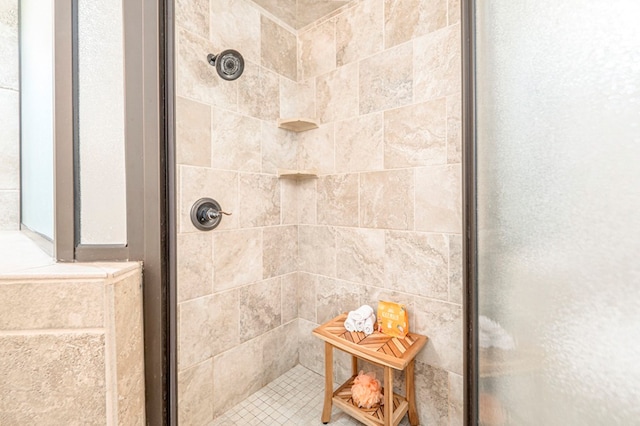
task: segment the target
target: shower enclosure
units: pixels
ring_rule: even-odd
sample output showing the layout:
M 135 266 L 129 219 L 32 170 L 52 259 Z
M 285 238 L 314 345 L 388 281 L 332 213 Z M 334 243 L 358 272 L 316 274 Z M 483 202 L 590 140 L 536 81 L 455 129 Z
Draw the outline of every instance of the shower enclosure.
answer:
M 461 179 L 460 118 L 460 17 L 458 1 L 378 0 L 351 1 L 177 0 L 175 5 L 176 208 L 177 230 L 177 374 L 178 418 L 180 425 L 205 425 L 296 365 L 323 374 L 324 345 L 310 334 L 312 329 L 341 313 L 384 299 L 404 303 L 408 308 L 412 330 L 431 338 L 416 363 L 416 395 L 422 424 L 462 423 Z M 192 224 L 191 209 L 201 198 L 212 198 L 227 213 L 216 228 L 205 232 Z M 208 62 L 208 56 L 229 49 L 237 50 L 244 58 L 244 72 L 238 79 L 224 80 Z M 336 354 L 336 384 L 351 376 L 351 358 Z M 299 132 L 286 127 L 292 123 L 304 123 L 307 130 Z
M 468 45 L 467 104 L 467 222 L 473 231 L 468 249 L 470 338 L 476 349 L 469 359 L 467 399 L 470 404 L 467 421 L 488 425 L 624 425 L 638 423 L 640 386 L 640 310 L 640 272 L 638 236 L 640 232 L 640 167 L 640 33 L 637 27 L 640 5 L 635 1 L 476 1 L 466 4 L 466 34 L 472 42 Z

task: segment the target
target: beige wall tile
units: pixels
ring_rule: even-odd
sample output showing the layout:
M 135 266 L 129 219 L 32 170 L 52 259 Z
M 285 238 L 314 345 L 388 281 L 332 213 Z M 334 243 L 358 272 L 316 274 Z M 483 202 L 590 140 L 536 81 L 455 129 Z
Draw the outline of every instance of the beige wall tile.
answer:
M 385 287 L 390 289 L 444 300 L 448 300 L 448 242 L 445 236 L 440 234 L 426 234 L 410 232 L 387 231 L 386 236 L 385 267 Z
M 447 0 L 385 0 L 385 44 L 387 48 L 426 34 L 444 27 L 447 25 Z
M 358 191 L 359 179 L 357 174 L 342 174 L 340 175 L 331 175 L 319 177 L 317 181 L 318 205 L 318 224 L 342 226 L 358 226 Z
M 436 232 L 461 233 L 462 229 L 461 195 L 461 165 L 454 165 L 432 166 L 416 169 L 416 217 L 415 222 L 417 230 Z
M 220 78 L 214 68 L 207 61 L 207 54 L 216 51 L 216 47 L 207 39 L 194 34 L 182 28 L 177 27 L 177 54 L 176 63 L 180 65 L 176 66 L 176 94 L 208 104 L 232 110 L 237 109 L 237 81 L 226 81 Z
M 297 271 L 297 242 L 298 238 L 297 233 L 297 225 L 288 226 L 266 227 L 263 231 L 263 257 L 264 277 L 269 278 L 291 273 Z
M 285 324 L 298 318 L 298 275 L 296 271 L 292 273 L 288 274 L 281 277 L 282 285 L 282 322 Z
M 297 80 L 297 42 L 296 35 L 271 20 L 263 15 L 261 15 L 261 64 L 281 75 L 293 80 Z
M 298 364 L 298 325 L 297 321 L 292 321 L 265 334 L 263 340 L 263 373 L 262 384 L 266 385 Z
M 280 181 L 276 176 L 252 174 L 239 174 L 239 222 L 241 227 L 250 227 L 274 225 L 280 224 Z
M 335 171 L 334 148 L 334 125 L 332 123 L 322 125 L 317 129 L 299 133 L 298 168 L 305 170 L 315 170 L 322 174 L 327 174 Z
M 297 273 L 298 281 L 298 291 L 299 305 L 298 309 L 299 317 L 315 323 L 317 322 L 316 307 L 316 303 L 317 299 L 316 294 L 316 289 L 318 285 L 319 276 L 306 273 L 299 272 Z
M 213 290 L 213 268 L 212 263 L 213 249 L 212 234 L 207 232 L 198 232 L 200 233 L 177 234 L 177 282 L 178 302 L 212 294 Z
M 336 276 L 336 259 L 335 232 L 332 227 L 324 226 L 317 226 L 299 225 L 299 244 L 298 250 L 299 256 L 299 270 L 301 271 L 319 274 L 332 277 Z
M 278 119 L 280 114 L 279 95 L 280 82 L 277 74 L 250 61 L 245 61 L 245 67 L 244 72 L 241 78 L 237 80 L 239 85 L 238 92 L 238 110 L 243 114 L 264 120 L 274 121 Z
M 96 281 L 64 282 L 31 282 L 0 285 L 0 298 L 3 302 L 0 311 L 0 330 L 11 330 L 83 328 L 99 328 L 104 326 L 104 286 L 101 280 Z
M 243 400 L 262 387 L 263 367 L 262 363 L 263 355 L 263 339 L 253 339 L 219 355 L 214 358 L 214 390 L 213 395 L 214 417 L 227 410 L 238 402 Z
M 448 373 L 449 381 L 449 426 L 464 426 L 464 388 L 463 377 L 460 375 L 452 373 Z
M 18 0 L 4 0 L 0 6 L 0 57 L 3 58 L 0 68 L 0 88 L 7 88 L 15 90 L 19 90 L 19 45 L 18 22 Z
M 447 164 L 447 127 L 446 104 L 445 99 L 438 99 L 429 102 L 408 106 L 384 112 L 384 160 L 386 168 L 399 168 L 433 164 Z
M 277 174 L 278 169 L 297 169 L 298 146 L 296 134 L 289 131 L 278 128 L 274 123 L 262 121 L 261 135 L 262 143 L 261 149 L 262 153 L 262 173 Z
M 361 284 L 377 286 L 383 286 L 384 278 L 385 236 L 383 230 L 352 228 L 337 228 L 336 232 L 337 260 L 337 277 L 349 281 Z
M 413 229 L 414 219 L 414 187 L 412 170 L 395 170 L 378 172 L 364 173 L 360 174 L 360 225 L 364 227 L 392 229 Z
M 20 119 L 19 94 L 17 91 L 4 89 L 0 85 L 0 117 L 2 117 L 2 124 L 0 127 L 0 158 L 2 158 L 2 166 L 0 169 L 0 190 L 17 190 L 20 186 L 20 138 L 19 133 Z
M 299 117 L 316 119 L 315 93 L 315 79 L 313 78 L 299 82 L 294 82 L 281 76 L 280 80 L 281 84 L 280 89 L 280 94 L 281 118 Z
M 224 211 L 235 213 L 230 216 L 224 216 L 216 231 L 238 228 L 238 173 L 229 172 L 199 167 L 179 166 L 179 232 L 201 232 L 194 227 L 190 218 L 190 211 L 196 201 L 204 197 L 211 197 L 218 201 Z
M 175 0 L 175 19 L 176 25 L 185 28 L 201 37 L 205 38 L 209 38 L 209 1 L 204 1 Z
M 2 423 L 9 425 L 46 425 L 81 424 L 102 425 L 106 424 L 105 337 L 103 333 L 57 333 L 59 334 L 0 335 L 0 402 Z
M 217 0 L 211 4 L 215 5 L 211 10 L 211 33 L 210 38 L 217 50 L 209 53 L 217 53 L 227 49 L 233 49 L 239 51 L 245 59 L 260 64 L 260 13 L 250 1 L 244 0 Z
M 298 34 L 298 80 L 301 81 L 324 74 L 336 68 L 336 27 L 335 20 L 331 19 L 320 25 L 313 27 L 308 30 Z
M 298 181 L 298 212 L 299 224 L 312 225 L 317 224 L 317 193 L 316 191 L 317 179 L 304 179 Z
M 382 0 L 365 0 L 357 2 L 355 7 L 350 8 L 336 17 L 336 40 L 337 48 L 336 57 L 337 65 L 340 66 L 371 56 L 383 50 L 383 4 Z
M 236 291 L 228 291 L 184 302 L 179 304 L 178 321 L 179 332 L 178 337 L 178 367 L 182 370 L 202 362 L 215 355 L 231 348 L 240 343 L 239 338 L 239 299 Z
M 460 24 L 447 27 L 414 40 L 414 87 L 414 100 L 418 102 L 461 93 L 461 69 Z
M 280 179 L 281 197 L 281 224 L 286 225 L 298 225 L 298 184 L 296 179 Z
M 364 288 L 364 292 L 361 299 L 362 304 L 367 304 L 372 307 L 377 316 L 378 301 L 388 301 L 403 304 L 408 312 L 409 314 L 409 322 L 410 326 L 409 328 L 411 332 L 415 331 L 415 319 L 413 313 L 415 309 L 414 303 L 415 295 L 374 286 L 366 285 Z
M 176 102 L 176 146 L 177 164 L 211 167 L 211 109 L 208 105 L 186 99 L 187 98 L 177 97 Z
M 360 62 L 359 69 L 359 108 L 360 114 L 364 114 L 399 107 L 411 103 L 413 98 L 413 89 L 414 85 L 413 76 L 413 51 L 411 42 L 385 51 Z
M 384 166 L 383 113 L 376 113 L 336 122 L 335 127 L 335 150 L 336 172 L 340 173 L 349 172 L 382 170 Z
M 341 314 L 347 312 L 357 309 L 360 305 L 360 301 L 363 291 L 363 287 L 355 284 L 326 277 L 319 277 L 316 293 L 317 299 L 316 305 L 317 315 L 317 319 L 320 324 L 324 323 Z
M 19 190 L 12 190 L 6 191 L 0 190 L 0 230 L 4 231 L 9 230 L 19 230 L 20 224 L 20 194 Z
M 419 424 L 428 425 L 449 426 L 448 409 L 449 393 L 447 372 L 422 362 L 416 362 L 415 369 L 415 380 L 416 400 L 421 402 L 418 407 Z
M 415 332 L 429 336 L 429 342 L 417 356 L 417 360 L 438 368 L 458 374 L 462 374 L 463 351 L 462 342 L 462 314 L 460 305 L 428 299 L 420 297 L 415 297 Z
M 213 108 L 212 113 L 211 162 L 213 168 L 238 171 L 260 172 L 262 168 L 261 148 L 261 133 L 262 121 L 217 108 Z
M 312 330 L 318 326 L 317 323 L 308 321 L 304 319 L 298 319 L 299 329 L 299 361 L 301 365 L 319 374 L 324 375 L 324 342 L 316 337 L 312 335 Z
M 357 79 L 358 67 L 357 63 L 341 66 L 335 70 L 316 78 L 316 114 L 322 123 L 341 120 L 359 115 L 358 114 L 358 81 Z
M 448 25 L 452 25 L 456 24 L 460 22 L 461 11 L 461 7 L 460 0 L 448 0 Z
M 239 315 L 239 335 L 241 342 L 247 341 L 263 334 L 281 325 L 282 318 L 281 313 L 281 281 L 279 277 L 246 286 L 239 289 L 240 310 Z
M 252 0 L 257 4 L 276 17 L 292 27 L 295 28 L 296 18 L 296 6 L 297 0 Z
M 449 243 L 449 301 L 459 304 L 462 304 L 463 292 L 463 258 L 462 235 L 448 235 Z
M 220 291 L 237 287 L 263 279 L 262 250 L 262 229 L 247 229 L 232 231 L 218 232 L 214 234 L 214 291 Z
M 297 28 L 301 28 L 306 25 L 310 24 L 314 21 L 318 20 L 323 17 L 330 14 L 335 10 L 349 3 L 349 1 L 331 0 L 297 0 Z
M 118 280 L 113 285 L 114 329 L 116 357 L 116 368 L 118 408 L 117 414 L 119 423 L 135 426 L 145 426 L 145 383 L 142 301 L 142 282 L 141 269 L 128 276 Z
M 447 157 L 448 163 L 462 163 L 462 136 L 461 113 L 461 94 L 456 94 L 451 96 L 447 97 Z
M 180 425 L 203 425 L 213 420 L 213 403 L 212 399 L 213 391 L 213 358 L 209 359 L 188 369 L 183 370 L 178 373 L 178 419 Z

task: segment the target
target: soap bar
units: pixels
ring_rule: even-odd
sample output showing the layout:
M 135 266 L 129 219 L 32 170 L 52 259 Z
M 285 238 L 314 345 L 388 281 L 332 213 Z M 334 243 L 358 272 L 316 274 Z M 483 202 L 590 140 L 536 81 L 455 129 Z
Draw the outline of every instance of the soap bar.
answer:
M 391 336 L 398 337 L 405 337 L 409 331 L 409 327 L 408 314 L 404 306 L 404 305 L 392 302 L 383 301 L 379 301 L 377 313 L 378 323 L 378 331 Z

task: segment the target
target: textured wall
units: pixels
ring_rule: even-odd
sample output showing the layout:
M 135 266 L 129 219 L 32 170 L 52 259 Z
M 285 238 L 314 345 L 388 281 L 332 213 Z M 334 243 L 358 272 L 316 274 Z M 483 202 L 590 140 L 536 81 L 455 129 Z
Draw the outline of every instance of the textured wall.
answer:
M 15 230 L 19 228 L 20 213 L 19 196 L 20 175 L 19 160 L 19 91 L 18 14 L 18 0 L 0 0 L 0 55 L 1 59 L 0 64 L 0 156 L 2 160 L 0 166 L 0 230 Z
M 0 425 L 37 424 L 41 425 L 82 424 L 100 425 L 111 424 L 145 425 L 144 358 L 142 316 L 142 274 L 141 265 L 134 263 L 116 264 L 57 264 L 7 273 L 0 275 L 0 299 L 3 303 L 0 313 L 0 396 Z
M 210 2 L 177 0 L 176 46 L 178 201 L 178 311 L 179 419 L 181 425 L 203 425 L 298 363 L 298 319 L 296 288 L 297 255 L 297 224 L 295 218 L 295 183 L 277 178 L 277 168 L 296 168 L 297 151 L 293 135 L 275 126 L 282 110 L 293 108 L 297 73 L 296 34 L 263 14 L 249 2 L 233 0 Z M 211 232 L 198 231 L 190 222 L 189 215 L 192 204 L 201 197 L 212 197 L 233 215 L 223 218 L 220 226 Z M 222 80 L 206 61 L 206 55 L 230 48 L 240 51 L 245 59 L 245 71 L 241 78 L 231 82 Z
M 337 15 L 299 30 L 299 84 L 315 89 L 315 114 L 322 123 L 320 128 L 300 135 L 298 162 L 300 167 L 318 169 L 322 174 L 317 180 L 299 181 L 299 214 L 300 363 L 322 373 L 323 355 L 321 343 L 309 335 L 312 328 L 340 313 L 366 303 L 376 307 L 378 299 L 404 302 L 409 308 L 411 330 L 430 336 L 428 345 L 417 357 L 416 377 L 418 408 L 422 424 L 462 425 L 462 410 L 461 169 L 460 111 L 461 95 L 460 10 L 457 1 L 435 0 L 364 0 Z M 337 379 L 341 381 L 350 374 L 349 358 L 338 357 Z
M 375 305 L 380 298 L 408 304 L 413 330 L 430 336 L 430 342 L 418 357 L 416 387 L 423 424 L 461 424 L 462 396 L 460 65 L 459 4 L 454 0 L 402 1 L 365 0 L 295 32 L 245 1 L 193 2 L 177 0 L 177 129 L 178 181 L 179 406 L 181 424 L 204 424 L 298 362 L 322 374 L 323 349 L 320 341 L 311 337 L 311 329 L 335 315 L 365 303 Z M 232 212 L 213 233 L 197 231 L 189 221 L 190 206 L 203 195 L 217 199 L 224 209 Z M 224 82 L 205 61 L 206 54 L 234 47 L 246 57 L 245 75 L 234 82 Z M 276 128 L 276 119 L 296 116 L 317 117 L 321 128 L 295 135 Z M 296 181 L 277 178 L 277 168 L 318 169 L 320 178 Z M 337 355 L 339 380 L 351 366 L 347 358 Z

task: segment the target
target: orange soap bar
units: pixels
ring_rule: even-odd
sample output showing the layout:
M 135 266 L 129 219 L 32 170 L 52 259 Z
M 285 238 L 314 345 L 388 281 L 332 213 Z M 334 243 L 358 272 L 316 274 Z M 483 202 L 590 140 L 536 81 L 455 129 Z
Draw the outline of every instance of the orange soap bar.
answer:
M 404 305 L 392 302 L 383 301 L 379 301 L 377 313 L 378 323 L 378 331 L 391 336 L 398 337 L 405 337 L 409 331 L 409 327 L 408 314 L 404 306 Z

